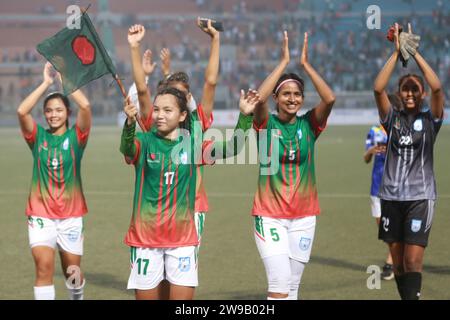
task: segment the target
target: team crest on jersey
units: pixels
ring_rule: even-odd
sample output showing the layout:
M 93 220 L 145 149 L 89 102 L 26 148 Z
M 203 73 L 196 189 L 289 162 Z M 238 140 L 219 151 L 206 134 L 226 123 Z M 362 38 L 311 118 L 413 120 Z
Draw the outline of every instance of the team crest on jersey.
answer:
M 415 131 L 420 131 L 418 132 L 422 131 L 423 127 L 423 124 L 422 119 L 418 119 L 414 122 L 413 127 Z
M 411 225 L 411 231 L 416 233 L 417 232 L 421 229 L 421 225 L 422 221 L 421 220 L 413 219 L 412 218 Z
M 282 133 L 280 129 L 273 129 L 271 130 L 272 132 L 272 137 L 280 139 L 282 139 Z
M 185 272 L 189 271 L 191 266 L 190 257 L 179 257 L 179 263 L 178 267 L 179 271 L 184 272 Z
M 160 154 L 158 153 L 149 153 L 148 155 L 147 162 L 152 163 L 159 163 L 160 161 Z
M 394 128 L 397 128 L 395 129 L 400 130 L 400 125 L 401 127 L 400 123 L 400 119 L 397 117 L 396 116 L 394 123 Z
M 43 150 L 47 151 L 48 149 L 48 144 L 46 140 L 42 141 L 44 142 L 39 146 L 39 153 L 42 149 Z
M 311 242 L 311 239 L 310 238 L 306 238 L 302 237 L 300 240 L 299 245 L 300 249 L 304 251 L 308 250 L 310 246 Z
M 70 139 L 66 138 L 63 143 L 63 150 L 68 150 L 69 144 L 69 140 Z
M 301 140 L 302 138 L 302 130 L 300 129 L 297 130 L 298 139 Z

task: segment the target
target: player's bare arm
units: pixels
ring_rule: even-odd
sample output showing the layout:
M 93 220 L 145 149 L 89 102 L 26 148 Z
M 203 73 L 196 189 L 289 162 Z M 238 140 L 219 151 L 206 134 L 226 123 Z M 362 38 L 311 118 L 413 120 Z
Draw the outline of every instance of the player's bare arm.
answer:
M 434 71 L 424 58 L 419 52 L 417 52 L 413 57 L 423 74 L 426 81 L 431 89 L 431 94 L 430 105 L 431 111 L 433 118 L 438 119 L 442 119 L 444 112 L 444 101 L 445 99 L 441 83 L 438 77 Z M 411 24 L 408 24 L 408 33 L 412 34 Z
M 39 99 L 43 96 L 48 89 L 54 82 L 54 78 L 51 73 L 52 66 L 48 61 L 45 65 L 43 73 L 43 81 L 31 94 L 27 96 L 19 106 L 17 110 L 18 117 L 21 128 L 24 134 L 31 134 L 33 130 L 34 126 L 34 121 L 31 112 L 37 103 Z
M 386 90 L 385 90 L 391 77 L 394 70 L 400 54 L 399 31 L 399 27 L 397 23 L 395 23 L 394 41 L 395 49 L 393 53 L 380 72 L 377 77 L 374 84 L 374 93 L 375 99 L 378 109 L 380 119 L 385 119 L 389 111 L 390 106 L 390 102 Z
M 205 80 L 201 102 L 201 103 L 206 119 L 209 119 L 213 109 L 214 104 L 215 90 L 217 83 L 219 68 L 220 46 L 220 34 L 212 25 L 211 19 L 207 19 L 207 26 L 203 27 L 201 23 L 201 19 L 197 17 L 197 24 L 200 29 L 211 37 L 211 41 L 210 54 L 208 64 L 205 71 Z
M 145 79 L 145 74 L 144 69 L 141 62 L 140 44 L 145 34 L 145 28 L 141 25 L 134 25 L 129 28 L 128 33 L 128 41 L 130 48 L 131 54 L 131 58 L 133 77 L 136 86 L 140 108 L 141 113 L 144 119 L 148 119 L 147 118 L 151 112 L 152 107 L 151 103 L 150 94 Z
M 78 107 L 78 111 L 76 121 L 76 123 L 81 132 L 85 132 L 89 130 L 91 126 L 92 120 L 91 106 L 89 101 L 81 89 L 77 89 L 77 90 L 73 92 L 70 96 L 75 102 Z M 58 72 L 57 77 L 61 85 L 62 83 L 61 76 Z
M 269 109 L 267 101 L 273 90 L 278 80 L 282 75 L 287 67 L 290 61 L 289 47 L 288 40 L 288 35 L 286 30 L 283 34 L 284 35 L 281 50 L 281 57 L 279 63 L 272 72 L 263 82 L 258 89 L 259 94 L 261 103 L 256 106 L 255 113 L 255 121 L 257 124 L 261 124 L 268 118 L 269 114 Z

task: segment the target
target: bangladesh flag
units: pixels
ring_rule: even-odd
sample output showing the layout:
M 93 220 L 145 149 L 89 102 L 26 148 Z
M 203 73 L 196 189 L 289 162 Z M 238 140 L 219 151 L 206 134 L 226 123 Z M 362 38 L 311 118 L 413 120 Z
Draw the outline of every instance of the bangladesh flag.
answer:
M 78 19 L 81 19 L 78 29 L 74 29 L 64 28 L 52 37 L 45 40 L 37 45 L 37 51 L 47 59 L 61 75 L 64 94 L 68 95 L 79 88 L 92 81 L 99 78 L 104 75 L 109 73 L 115 76 L 116 72 L 115 68 L 100 39 L 87 13 L 83 13 Z

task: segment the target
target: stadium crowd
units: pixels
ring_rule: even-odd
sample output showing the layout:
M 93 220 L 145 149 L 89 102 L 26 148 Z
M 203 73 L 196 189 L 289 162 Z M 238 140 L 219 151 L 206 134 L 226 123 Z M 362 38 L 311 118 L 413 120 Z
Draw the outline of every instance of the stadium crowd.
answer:
M 349 0 L 345 2 L 322 1 L 322 7 L 315 2 L 283 0 L 281 7 L 283 11 L 275 13 L 269 9 L 265 9 L 255 1 L 234 2 L 231 13 L 223 14 L 224 8 L 220 1 L 193 0 L 200 12 L 207 12 L 220 18 L 223 22 L 225 29 L 221 38 L 222 46 L 219 85 L 224 91 L 217 98 L 230 97 L 233 102 L 238 98 L 240 88 L 257 87 L 279 58 L 280 52 L 279 45 L 283 30 L 288 30 L 293 60 L 298 59 L 303 32 L 308 31 L 310 35 L 310 48 L 314 64 L 318 66 L 318 72 L 328 79 L 336 93 L 351 91 L 370 91 L 377 70 L 381 67 L 389 52 L 383 44 L 388 26 L 395 18 L 395 12 L 382 19 L 382 30 L 369 30 L 366 26 L 366 12 L 354 7 L 361 4 L 359 0 Z M 187 18 L 171 19 L 161 17 L 152 19 L 144 23 L 148 31 L 147 46 L 153 51 L 155 59 L 159 63 L 159 51 L 164 47 L 168 47 L 172 54 L 172 65 L 174 70 L 182 69 L 188 73 L 191 79 L 194 96 L 198 96 L 203 80 L 202 68 L 208 57 L 208 45 L 202 41 L 201 34 L 195 34 L 194 38 L 188 30 L 196 27 L 192 20 Z M 446 96 L 450 96 L 450 11 L 442 0 L 437 0 L 428 5 L 428 11 L 415 10 L 412 1 L 400 0 L 407 12 L 411 12 L 409 16 L 402 15 L 399 24 L 406 25 L 408 21 L 421 27 L 415 30 L 422 36 L 421 49 L 427 51 L 431 67 L 437 71 L 446 91 Z M 0 99 L 6 96 L 13 103 L 25 97 L 38 79 L 39 71 L 32 65 L 41 59 L 33 47 L 27 47 L 21 53 L 9 52 L 7 47 L 0 50 L 0 63 L 32 63 L 17 67 L 17 81 L 11 83 L 3 82 L 0 86 Z M 87 91 L 93 102 L 107 101 L 119 96 L 116 88 L 111 85 L 111 79 L 106 78 L 89 85 Z M 125 83 L 130 82 L 130 66 L 126 51 L 114 58 L 119 74 L 125 78 Z M 125 34 L 127 26 L 137 20 L 137 15 L 125 14 L 119 26 L 115 24 L 113 32 L 119 31 Z M 155 86 L 161 74 L 156 71 L 149 82 Z M 307 2 L 311 15 L 307 17 L 300 14 Z M 116 40 L 116 46 L 123 45 Z M 307 86 L 306 91 L 313 89 Z M 113 36 L 117 39 L 125 37 Z

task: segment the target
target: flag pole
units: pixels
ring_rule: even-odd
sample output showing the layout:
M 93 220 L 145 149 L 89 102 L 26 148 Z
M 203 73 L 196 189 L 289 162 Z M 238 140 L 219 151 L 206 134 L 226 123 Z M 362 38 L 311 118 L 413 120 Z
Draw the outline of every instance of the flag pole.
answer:
M 124 87 L 122 82 L 118 76 L 116 74 L 114 78 L 119 86 L 120 89 L 123 96 L 127 101 L 129 104 L 130 102 L 129 98 L 127 95 Z M 147 130 L 139 114 L 137 114 L 136 117 L 136 119 L 143 132 L 147 132 Z

